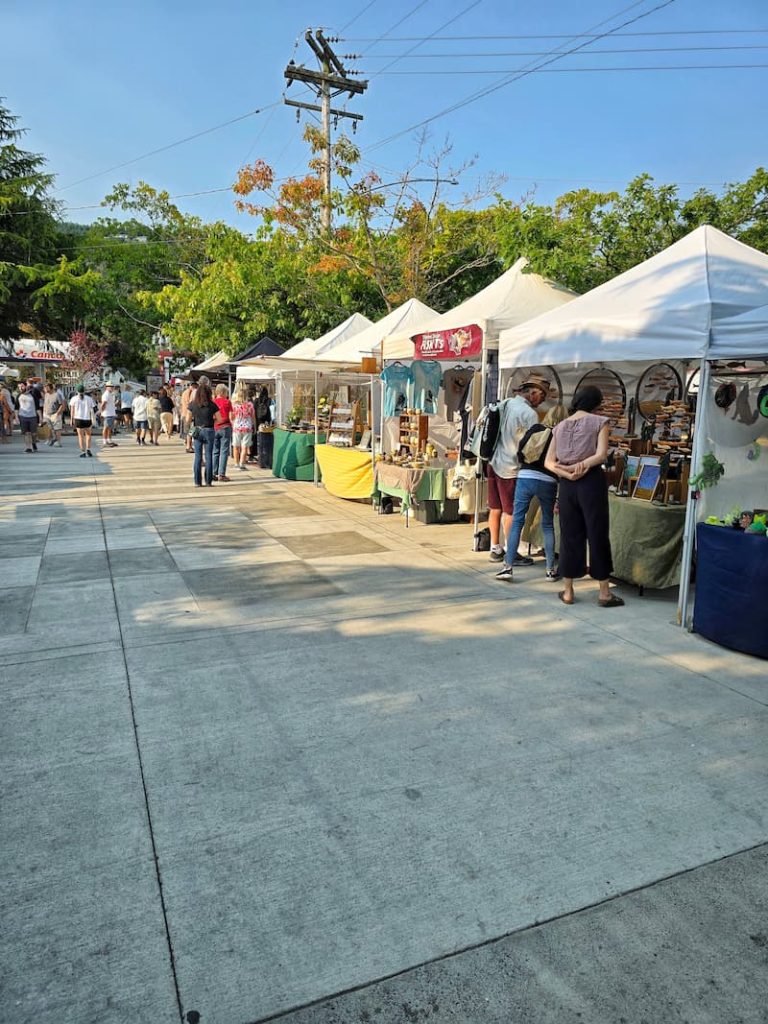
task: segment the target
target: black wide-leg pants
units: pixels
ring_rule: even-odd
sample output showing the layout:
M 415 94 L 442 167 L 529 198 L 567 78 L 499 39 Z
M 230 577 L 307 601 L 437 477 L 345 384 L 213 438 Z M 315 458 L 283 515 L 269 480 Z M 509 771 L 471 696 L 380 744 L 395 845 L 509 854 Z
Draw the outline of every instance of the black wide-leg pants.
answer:
M 609 534 L 609 514 L 607 480 L 602 467 L 593 467 L 581 479 L 573 481 L 561 479 L 559 485 L 559 510 L 561 535 L 559 569 L 561 576 L 568 578 L 579 578 L 587 574 L 587 544 L 589 544 L 589 575 L 596 580 L 608 579 L 613 569 Z

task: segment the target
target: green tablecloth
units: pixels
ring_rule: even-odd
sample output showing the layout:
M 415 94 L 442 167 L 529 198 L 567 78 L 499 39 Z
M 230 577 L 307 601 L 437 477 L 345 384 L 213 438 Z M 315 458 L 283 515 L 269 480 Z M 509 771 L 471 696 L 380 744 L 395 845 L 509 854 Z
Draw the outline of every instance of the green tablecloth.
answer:
M 685 511 L 685 506 L 664 506 L 637 499 L 621 498 L 609 493 L 610 525 L 610 536 L 614 568 L 613 577 L 644 588 L 661 589 L 679 584 Z M 535 549 L 544 546 L 537 501 L 536 512 L 531 511 L 523 537 L 523 542 L 529 542 Z M 556 546 L 559 551 L 559 517 L 555 516 Z
M 685 518 L 685 506 L 666 506 L 631 498 L 619 498 L 612 494 L 609 496 L 610 516 L 610 535 L 615 577 L 643 587 L 658 589 L 679 585 L 680 578 L 683 534 Z
M 403 508 L 410 508 L 414 502 L 436 501 L 441 503 L 445 501 L 446 487 L 444 467 L 430 467 L 422 469 L 410 469 L 379 462 L 376 466 L 372 496 L 375 504 L 379 503 L 382 494 L 401 499 Z
M 304 433 L 275 429 L 272 470 L 274 476 L 286 479 L 310 482 L 314 480 L 314 451 L 315 437 L 314 433 Z M 322 444 L 325 440 L 325 434 L 321 433 L 318 438 Z

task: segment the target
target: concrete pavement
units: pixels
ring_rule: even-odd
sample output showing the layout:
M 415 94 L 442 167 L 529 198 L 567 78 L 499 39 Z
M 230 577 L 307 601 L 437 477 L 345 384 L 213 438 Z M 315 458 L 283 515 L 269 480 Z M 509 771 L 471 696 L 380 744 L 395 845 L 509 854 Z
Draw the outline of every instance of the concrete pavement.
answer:
M 537 566 L 509 588 L 493 582 L 491 564 L 470 551 L 468 526 L 415 526 L 255 470 L 207 490 L 191 487 L 191 460 L 176 443 L 142 449 L 121 437 L 120 448 L 80 461 L 69 446 L 25 456 L 18 443 L 0 448 L 1 653 L 4 888 L 0 896 L 3 1021 L 165 1022 L 195 1011 L 203 1024 L 246 1024 L 289 1013 L 297 1021 L 559 1021 L 764 1020 L 766 786 L 768 685 L 765 663 L 732 654 L 676 629 L 669 597 L 626 593 L 626 609 L 599 610 L 586 583 L 574 608 L 563 608 Z

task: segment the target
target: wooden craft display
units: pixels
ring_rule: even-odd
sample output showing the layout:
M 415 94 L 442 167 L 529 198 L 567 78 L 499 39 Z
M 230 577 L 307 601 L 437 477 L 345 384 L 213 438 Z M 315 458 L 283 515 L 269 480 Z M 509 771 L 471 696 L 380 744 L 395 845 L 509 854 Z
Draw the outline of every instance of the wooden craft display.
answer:
M 399 423 L 398 444 L 399 450 L 407 449 L 410 455 L 414 456 L 424 451 L 428 440 L 429 424 L 428 415 L 416 411 L 408 411 L 399 417 Z
M 345 403 L 334 404 L 331 411 L 328 430 L 327 442 L 330 446 L 351 448 L 356 444 L 358 439 L 362 434 L 362 424 L 359 400 L 351 404 Z

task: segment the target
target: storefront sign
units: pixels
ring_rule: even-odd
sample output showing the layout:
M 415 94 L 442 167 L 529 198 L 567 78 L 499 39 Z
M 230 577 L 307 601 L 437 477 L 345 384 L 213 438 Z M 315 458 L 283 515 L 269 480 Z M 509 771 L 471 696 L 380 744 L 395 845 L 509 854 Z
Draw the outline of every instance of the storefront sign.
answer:
M 60 362 L 69 358 L 71 346 L 70 342 L 41 341 L 18 339 L 5 344 L 4 348 L 8 355 L 40 361 L 55 361 Z
M 426 333 L 413 336 L 415 347 L 414 356 L 418 359 L 428 359 L 463 360 L 478 356 L 482 351 L 483 333 L 480 327 L 474 324 L 460 328 Z

